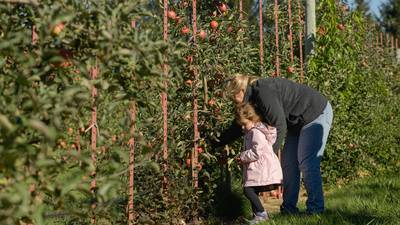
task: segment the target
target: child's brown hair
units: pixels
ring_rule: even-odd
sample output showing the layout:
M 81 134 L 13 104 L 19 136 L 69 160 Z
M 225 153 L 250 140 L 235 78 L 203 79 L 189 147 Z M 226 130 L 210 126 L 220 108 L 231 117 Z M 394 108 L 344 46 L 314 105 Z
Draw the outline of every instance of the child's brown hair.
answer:
M 254 107 L 249 103 L 241 103 L 243 104 L 239 104 L 236 109 L 236 119 L 239 124 L 243 125 L 243 121 L 246 119 L 251 121 L 254 122 L 260 122 L 261 120 L 260 116 L 257 113 Z

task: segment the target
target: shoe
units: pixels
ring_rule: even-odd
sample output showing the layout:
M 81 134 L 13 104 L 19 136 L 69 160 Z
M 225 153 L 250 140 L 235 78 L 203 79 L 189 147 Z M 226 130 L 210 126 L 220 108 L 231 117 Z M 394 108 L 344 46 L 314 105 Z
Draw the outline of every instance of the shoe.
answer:
M 300 214 L 299 211 L 299 209 L 297 207 L 290 209 L 281 205 L 280 208 L 280 213 L 283 215 L 296 215 Z
M 308 211 L 308 209 L 305 213 L 305 214 L 310 216 L 315 215 L 320 215 L 324 213 L 324 210 L 316 211 Z
M 269 219 L 268 215 L 265 211 L 263 212 L 257 212 L 252 220 L 246 220 L 248 221 L 244 224 L 257 224 L 263 221 L 267 221 Z

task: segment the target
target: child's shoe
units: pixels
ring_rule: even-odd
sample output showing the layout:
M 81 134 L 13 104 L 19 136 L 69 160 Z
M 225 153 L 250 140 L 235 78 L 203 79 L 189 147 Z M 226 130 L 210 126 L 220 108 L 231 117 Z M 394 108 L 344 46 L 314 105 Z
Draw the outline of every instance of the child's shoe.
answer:
M 266 221 L 269 219 L 268 216 L 268 215 L 265 211 L 263 212 L 259 212 L 255 213 L 255 217 L 251 220 L 248 221 L 248 224 L 258 224 L 259 222 Z

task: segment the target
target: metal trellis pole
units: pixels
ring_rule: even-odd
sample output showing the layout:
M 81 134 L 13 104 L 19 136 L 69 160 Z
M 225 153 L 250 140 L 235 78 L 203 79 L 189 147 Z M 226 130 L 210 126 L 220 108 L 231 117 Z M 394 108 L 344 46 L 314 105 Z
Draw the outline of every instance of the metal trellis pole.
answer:
M 316 25 L 315 3 L 315 0 L 306 0 L 306 38 L 305 47 L 306 61 L 310 54 L 313 54 L 315 45 Z

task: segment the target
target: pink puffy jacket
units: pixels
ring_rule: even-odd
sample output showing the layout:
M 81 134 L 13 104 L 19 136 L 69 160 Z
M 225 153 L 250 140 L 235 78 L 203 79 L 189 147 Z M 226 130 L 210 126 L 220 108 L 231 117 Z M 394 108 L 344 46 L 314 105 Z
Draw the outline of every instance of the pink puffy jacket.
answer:
M 243 164 L 243 183 L 245 187 L 250 186 L 261 186 L 273 184 L 280 184 L 282 179 L 282 171 L 279 159 L 273 151 L 272 145 L 275 143 L 277 134 L 276 128 L 267 126 L 260 122 L 255 124 L 254 127 L 247 131 L 244 137 L 244 151 L 241 152 L 240 159 Z

